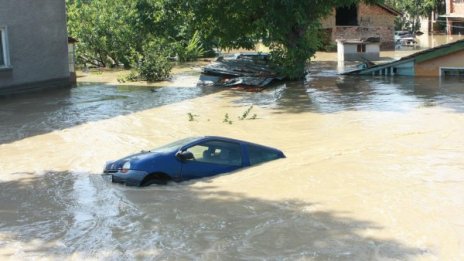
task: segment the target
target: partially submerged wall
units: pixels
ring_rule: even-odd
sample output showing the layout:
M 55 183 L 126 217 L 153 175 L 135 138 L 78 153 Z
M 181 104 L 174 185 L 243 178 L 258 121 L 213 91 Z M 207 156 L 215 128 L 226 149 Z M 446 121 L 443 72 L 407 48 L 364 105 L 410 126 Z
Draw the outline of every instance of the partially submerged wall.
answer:
M 415 75 L 417 76 L 436 77 L 440 76 L 440 68 L 447 67 L 464 68 L 464 63 L 463 65 L 464 57 L 464 50 L 456 52 L 440 57 L 415 64 Z

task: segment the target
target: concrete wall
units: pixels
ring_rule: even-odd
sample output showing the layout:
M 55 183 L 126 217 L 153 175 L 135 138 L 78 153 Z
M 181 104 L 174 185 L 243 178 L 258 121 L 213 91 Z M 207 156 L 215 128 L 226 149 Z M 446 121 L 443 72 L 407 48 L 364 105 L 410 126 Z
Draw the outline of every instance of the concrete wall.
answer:
M 440 76 L 440 67 L 464 67 L 464 50 L 462 51 L 456 52 L 445 56 L 434 59 L 428 60 L 421 63 L 417 63 L 415 66 L 415 76 L 421 76 L 436 77 Z
M 65 0 L 0 0 L 0 26 L 6 26 L 8 31 L 8 37 L 11 68 L 0 70 L 0 94 L 7 91 L 24 90 L 31 88 L 47 87 L 48 82 L 52 86 L 69 85 L 69 72 L 67 44 L 67 38 Z
M 365 52 L 358 52 L 358 45 L 362 43 L 344 43 L 340 41 L 337 41 L 337 55 L 338 61 L 362 61 L 365 59 L 372 61 L 379 60 L 379 43 L 364 43 L 365 47 Z
M 336 26 L 335 9 L 332 14 L 321 21 L 323 28 L 332 28 L 332 40 L 341 39 L 359 39 L 373 37 L 380 37 L 381 44 L 380 46 L 382 50 L 394 49 L 394 24 L 395 16 L 384 9 L 376 5 L 372 5 L 360 4 L 358 7 L 358 26 Z

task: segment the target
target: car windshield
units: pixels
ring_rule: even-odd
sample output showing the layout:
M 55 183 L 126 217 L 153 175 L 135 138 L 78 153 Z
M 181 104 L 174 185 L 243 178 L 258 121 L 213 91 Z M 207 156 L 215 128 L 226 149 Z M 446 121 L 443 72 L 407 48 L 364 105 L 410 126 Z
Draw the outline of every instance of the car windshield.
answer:
M 188 137 L 190 138 L 186 138 L 167 144 L 162 146 L 151 150 L 152 151 L 170 151 L 178 149 L 184 145 L 197 139 L 199 138 L 197 137 Z

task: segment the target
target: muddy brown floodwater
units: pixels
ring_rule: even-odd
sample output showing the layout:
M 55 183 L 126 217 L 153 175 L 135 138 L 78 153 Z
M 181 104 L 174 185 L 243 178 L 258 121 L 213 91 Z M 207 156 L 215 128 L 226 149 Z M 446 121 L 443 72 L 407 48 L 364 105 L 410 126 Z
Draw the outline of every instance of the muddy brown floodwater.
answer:
M 67 91 L 55 91 L 0 101 L 0 259 L 80 259 L 233 260 L 240 259 L 305 260 L 464 260 L 464 83 L 463 79 L 365 78 L 339 77 L 332 71 L 315 68 L 306 83 L 282 83 L 257 93 L 194 87 L 185 82 L 195 82 L 197 76 L 185 76 L 177 86 L 153 89 L 130 87 L 101 86 L 97 84 L 83 85 Z M 264 144 L 282 149 L 288 158 L 233 173 L 196 181 L 143 188 L 135 188 L 112 184 L 99 176 L 105 161 L 193 135 L 222 135 Z M 254 106 L 251 113 L 258 116 L 254 121 L 237 119 L 250 105 Z M 226 112 L 232 120 L 232 124 L 223 123 Z M 197 115 L 189 122 L 188 112 Z M 323 68 L 337 65 L 320 63 Z

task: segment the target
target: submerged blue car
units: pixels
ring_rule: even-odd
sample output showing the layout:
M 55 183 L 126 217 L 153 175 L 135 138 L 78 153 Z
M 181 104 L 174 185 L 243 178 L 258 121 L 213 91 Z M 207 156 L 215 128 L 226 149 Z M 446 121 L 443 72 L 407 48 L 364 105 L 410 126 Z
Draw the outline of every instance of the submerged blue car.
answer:
M 145 151 L 114 161 L 109 162 L 105 165 L 104 174 L 110 174 L 113 182 L 126 184 L 132 186 L 147 186 L 153 184 L 165 184 L 169 181 L 174 181 L 178 182 L 193 179 L 207 177 L 232 171 L 242 168 L 285 157 L 284 153 L 277 149 L 244 141 L 221 137 L 213 136 L 204 136 L 202 137 L 193 137 L 180 140 L 150 151 Z

